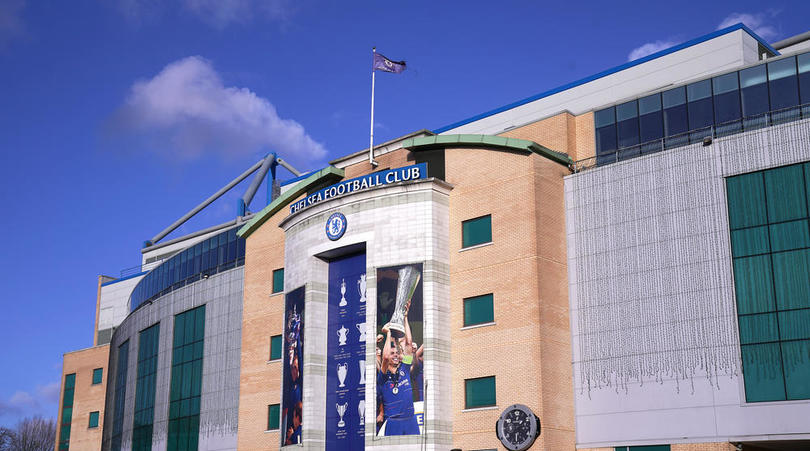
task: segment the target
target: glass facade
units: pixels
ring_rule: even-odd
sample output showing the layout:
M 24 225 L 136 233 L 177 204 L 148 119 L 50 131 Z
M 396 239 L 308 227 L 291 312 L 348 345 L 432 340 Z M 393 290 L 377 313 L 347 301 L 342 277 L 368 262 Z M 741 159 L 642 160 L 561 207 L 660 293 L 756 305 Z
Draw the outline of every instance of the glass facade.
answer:
M 462 247 L 465 248 L 480 244 L 488 243 L 492 241 L 491 215 L 488 215 L 462 222 Z
M 59 434 L 58 451 L 69 450 L 69 443 L 72 419 L 72 412 L 74 397 L 76 373 L 72 373 L 65 376 L 62 405 L 61 424 L 60 422 Z
M 493 406 L 496 406 L 496 388 L 494 376 L 477 378 L 465 380 L 465 409 Z
M 195 451 L 198 446 L 200 419 L 200 406 L 205 320 L 205 305 L 176 315 L 174 323 L 171 376 L 169 402 L 169 421 L 167 451 Z
M 128 363 L 129 339 L 118 347 L 116 372 L 115 377 L 113 420 L 113 428 L 111 436 L 111 451 L 120 451 L 122 443 L 123 424 L 126 392 L 126 383 L 128 367 Z
M 94 385 L 99 384 L 102 382 L 103 374 L 103 368 L 97 368 L 93 370 L 92 379 L 92 384 Z
M 245 240 L 237 236 L 238 227 L 234 227 L 186 249 L 173 256 L 148 273 L 135 287 L 130 298 L 130 308 L 132 312 L 144 303 L 164 295 L 176 289 L 201 279 L 205 275 L 210 275 L 244 265 L 245 247 Z
M 158 323 L 144 330 L 139 333 L 138 355 L 136 381 L 135 408 L 133 422 L 132 451 L 150 451 L 152 447 L 152 440 L 156 381 L 159 345 L 159 336 L 160 324 Z
M 279 430 L 280 410 L 280 404 L 273 404 L 268 406 L 268 415 L 267 430 Z
M 726 179 L 735 287 L 746 400 L 751 402 L 810 399 L 810 221 L 808 205 L 810 194 L 810 162 L 731 177 Z
M 494 321 L 493 294 L 488 294 L 484 295 L 463 299 L 464 317 L 464 327 L 480 324 L 490 323 Z
M 284 267 L 273 271 L 272 293 L 279 293 L 284 291 Z
M 707 136 L 721 136 L 810 116 L 810 52 L 801 55 L 788 57 L 671 89 L 597 111 L 594 115 L 597 166 L 645 154 L 700 141 Z

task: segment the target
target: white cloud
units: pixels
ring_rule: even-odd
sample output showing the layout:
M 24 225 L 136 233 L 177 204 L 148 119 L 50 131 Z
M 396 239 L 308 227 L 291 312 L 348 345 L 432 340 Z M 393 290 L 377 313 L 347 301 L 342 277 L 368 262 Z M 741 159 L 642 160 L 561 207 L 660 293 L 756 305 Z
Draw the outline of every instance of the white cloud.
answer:
M 21 17 L 22 12 L 25 6 L 25 0 L 0 0 L 0 50 L 12 39 L 23 35 L 25 30 L 24 23 Z
M 37 386 L 32 394 L 26 391 L 18 390 L 7 400 L 0 400 L 0 418 L 5 417 L 19 418 L 32 415 L 41 415 L 50 416 L 57 410 L 60 391 L 60 385 L 58 381 L 49 384 Z
M 287 159 L 313 160 L 323 157 L 326 153 L 324 146 L 309 136 L 302 125 L 293 120 L 280 118 L 274 106 L 269 101 L 246 88 L 226 87 L 210 62 L 200 57 L 194 56 L 172 62 L 151 79 L 134 83 L 124 104 L 115 115 L 113 123 L 115 127 L 150 140 L 153 147 L 162 147 L 182 157 L 191 158 L 207 153 L 238 156 L 269 150 L 277 151 Z
M 767 22 L 772 19 L 779 11 L 772 11 L 768 13 L 758 13 L 754 14 L 746 13 L 733 13 L 726 17 L 717 27 L 718 30 L 724 28 L 740 23 L 744 24 L 762 38 L 767 40 L 775 38 L 779 34 L 775 27 Z
M 659 40 L 657 41 L 643 44 L 643 45 L 636 48 L 631 51 L 628 56 L 628 61 L 632 61 L 657 52 L 668 48 L 673 46 L 677 44 L 677 42 L 666 40 L 668 41 L 664 41 Z

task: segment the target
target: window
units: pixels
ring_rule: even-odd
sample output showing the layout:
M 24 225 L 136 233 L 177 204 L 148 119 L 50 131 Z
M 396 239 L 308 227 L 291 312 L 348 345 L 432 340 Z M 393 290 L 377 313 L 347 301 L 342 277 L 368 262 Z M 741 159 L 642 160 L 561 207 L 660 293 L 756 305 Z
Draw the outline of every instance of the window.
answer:
M 89 417 L 89 421 L 88 428 L 97 428 L 99 424 L 99 411 L 93 411 L 95 412 L 90 412 Z
M 135 405 L 133 423 L 132 442 L 131 451 L 150 451 L 152 446 L 155 392 L 156 382 L 160 324 L 158 323 L 139 332 L 139 338 L 135 396 Z
M 205 321 L 205 305 L 204 305 L 175 316 L 173 337 L 172 364 L 169 397 L 169 417 L 167 451 L 196 451 L 198 447 L 200 420 L 200 408 Z
M 276 335 L 271 337 L 270 360 L 276 360 L 281 359 L 282 349 L 282 335 Z
M 765 114 L 770 109 L 769 105 L 767 79 L 765 65 L 761 65 L 739 71 L 741 92 L 742 112 L 744 118 L 744 127 L 747 129 L 759 127 L 766 125 L 767 121 Z
M 614 154 L 617 148 L 617 135 L 615 111 L 614 106 L 603 110 L 596 111 L 594 116 L 596 139 L 597 164 L 604 162 L 615 161 L 615 154 L 612 159 L 610 155 Z
M 124 414 L 126 393 L 126 384 L 128 368 L 128 363 L 129 339 L 118 346 L 117 356 L 116 371 L 114 375 L 115 386 L 114 391 L 113 416 L 113 427 L 111 439 L 111 447 L 112 451 L 120 451 L 122 446 L 122 439 Z
M 649 152 L 661 150 L 661 146 L 660 139 L 663 138 L 663 122 L 661 98 L 661 94 L 655 94 L 650 96 L 644 97 L 639 99 L 639 116 L 640 138 L 642 144 L 642 152 Z
M 103 368 L 97 368 L 93 370 L 92 380 L 92 384 L 94 385 L 99 384 L 102 382 L 103 374 Z
M 810 113 L 810 101 L 810 52 L 797 56 L 798 76 L 800 98 L 800 102 L 803 106 L 804 104 L 802 113 L 806 118 Z
M 626 158 L 638 155 L 639 149 L 636 147 L 639 143 L 639 130 L 638 105 L 636 100 L 622 104 L 616 106 L 618 145 L 619 149 L 624 149 L 620 151 L 619 159 Z M 625 148 L 632 147 L 632 149 Z
M 462 222 L 462 247 L 465 248 L 481 244 L 492 242 L 491 221 L 491 215 L 488 215 Z
M 731 234 L 733 266 L 746 402 L 810 399 L 810 314 L 810 291 L 806 288 L 810 283 L 810 213 L 807 206 L 810 183 L 810 162 L 731 177 L 726 180 Z
M 464 327 L 480 324 L 490 323 L 494 321 L 493 294 L 487 294 L 485 295 L 467 298 L 463 300 L 464 314 Z
M 798 105 L 799 99 L 797 73 L 796 61 L 794 57 L 790 57 L 766 64 L 767 66 L 771 110 L 779 110 L 796 106 Z M 779 112 L 774 115 L 780 116 L 791 112 Z M 779 118 L 774 117 L 774 121 Z M 795 111 L 791 113 L 795 115 Z
M 670 451 L 670 445 L 648 445 L 644 446 L 623 446 L 614 448 L 615 451 Z
M 273 271 L 272 293 L 279 293 L 284 291 L 284 268 L 280 268 L 282 269 L 277 269 Z
M 280 404 L 273 404 L 268 406 L 268 411 L 267 430 L 279 430 L 280 410 Z
M 664 111 L 664 134 L 668 138 L 666 143 L 668 147 L 676 146 L 686 144 L 687 140 L 685 135 L 681 135 L 689 130 L 688 123 L 686 99 L 686 91 L 685 86 L 662 92 L 662 100 Z
M 58 449 L 60 451 L 69 449 L 69 442 L 72 418 L 72 410 L 74 397 L 76 373 L 72 373 L 65 376 L 62 405 L 62 409 Z
M 714 116 L 711 79 L 708 79 L 687 85 L 688 115 L 689 130 L 698 130 L 690 135 L 690 142 L 695 142 L 700 141 L 706 136 L 711 136 L 711 131 L 710 127 L 714 124 Z
M 741 130 L 741 109 L 738 73 L 734 72 L 713 78 L 712 80 L 714 108 L 714 121 L 716 125 L 716 131 L 718 135 L 723 135 Z
M 495 376 L 485 377 L 465 380 L 465 408 L 467 409 L 492 406 L 496 406 L 496 397 Z

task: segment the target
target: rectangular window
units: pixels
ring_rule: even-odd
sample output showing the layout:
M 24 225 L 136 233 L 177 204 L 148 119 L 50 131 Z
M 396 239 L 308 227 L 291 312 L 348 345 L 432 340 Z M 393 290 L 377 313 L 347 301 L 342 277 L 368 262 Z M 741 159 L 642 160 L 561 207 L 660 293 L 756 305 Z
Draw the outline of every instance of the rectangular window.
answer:
M 279 293 L 284 291 L 284 268 L 280 268 L 273 271 L 272 293 Z
M 714 124 L 714 116 L 711 79 L 708 79 L 687 85 L 688 115 L 689 128 L 692 132 L 690 135 L 690 142 L 696 142 L 702 140 L 704 137 L 712 135 L 710 127 Z
M 138 356 L 136 380 L 135 408 L 133 421 L 132 444 L 131 451 L 150 451 L 152 447 L 155 391 L 156 383 L 160 324 L 158 323 L 139 332 Z
M 666 143 L 667 147 L 679 146 L 687 143 L 687 137 L 685 134 L 688 130 L 688 121 L 686 99 L 686 90 L 684 86 L 677 88 L 662 92 L 662 101 L 664 112 L 664 134 L 667 138 Z
M 462 247 L 465 248 L 481 244 L 492 242 L 491 215 L 488 215 L 462 222 Z
M 746 401 L 754 402 L 810 399 L 810 299 L 810 291 L 805 287 L 810 286 L 810 212 L 807 207 L 810 176 L 810 162 L 730 177 L 726 179 L 735 289 Z
M 463 299 L 464 315 L 464 327 L 468 326 L 480 324 L 490 323 L 494 321 L 493 294 L 488 294 L 484 295 Z
M 72 373 L 65 376 L 62 405 L 62 409 L 58 449 L 59 451 L 68 450 L 69 446 L 70 432 L 72 420 L 72 410 L 74 397 L 76 373 Z
M 173 338 L 172 363 L 169 397 L 169 419 L 167 445 L 167 451 L 196 451 L 198 446 L 200 419 L 200 407 L 205 327 L 205 305 L 175 315 Z
M 617 135 L 615 111 L 614 106 L 606 109 L 595 112 L 594 118 L 595 124 L 596 142 L 597 164 L 605 162 L 611 162 L 615 161 L 615 152 L 617 148 Z
M 744 128 L 749 129 L 761 127 L 767 124 L 767 117 L 766 113 L 770 110 L 768 92 L 766 69 L 765 65 L 761 65 L 739 71 L 740 81 L 743 121 Z
M 495 376 L 490 376 L 465 380 L 465 408 L 467 409 L 492 406 L 496 406 L 496 391 Z
M 281 359 L 282 349 L 282 335 L 271 336 L 271 341 L 270 360 L 276 360 Z
M 722 136 L 739 131 L 742 127 L 741 118 L 741 108 L 738 73 L 734 72 L 713 78 L 714 111 L 716 128 L 716 133 L 720 136 Z
M 638 106 L 636 100 L 624 103 L 616 106 L 617 125 L 618 145 L 619 149 L 625 149 L 620 151 L 619 159 L 624 159 L 639 155 L 639 150 L 637 146 L 639 143 L 639 129 Z
M 798 78 L 800 97 L 800 103 L 803 105 L 802 110 L 803 117 L 808 117 L 810 114 L 810 53 L 806 53 L 797 56 Z
M 103 374 L 103 368 L 97 368 L 93 370 L 92 379 L 92 384 L 94 385 L 99 384 L 102 382 Z
M 89 417 L 89 421 L 88 428 L 97 428 L 99 424 L 99 411 L 93 411 L 95 412 L 90 412 Z
M 114 391 L 113 418 L 113 428 L 111 438 L 111 447 L 112 451 L 120 451 L 122 446 L 122 438 L 126 391 L 126 384 L 128 368 L 128 363 L 129 339 L 118 347 L 116 370 L 114 377 L 115 384 Z
M 658 151 L 663 148 L 661 140 L 664 136 L 663 131 L 663 122 L 661 94 L 654 94 L 639 99 L 639 117 L 640 139 L 642 146 L 642 153 L 646 153 Z
M 797 106 L 799 102 L 798 83 L 796 61 L 795 57 L 791 57 L 773 62 L 767 64 L 769 90 L 771 110 L 776 110 L 772 114 L 772 121 L 779 122 L 798 115 L 798 110 L 790 108 Z M 786 111 L 778 111 L 778 110 L 790 109 Z
M 268 406 L 268 411 L 267 430 L 279 430 L 280 408 L 280 404 L 273 404 Z

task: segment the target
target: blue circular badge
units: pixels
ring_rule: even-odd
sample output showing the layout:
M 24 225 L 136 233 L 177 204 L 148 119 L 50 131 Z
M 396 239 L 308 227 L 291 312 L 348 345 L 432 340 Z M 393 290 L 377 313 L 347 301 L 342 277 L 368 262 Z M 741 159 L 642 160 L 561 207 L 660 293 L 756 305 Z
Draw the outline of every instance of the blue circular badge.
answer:
M 325 231 L 328 238 L 333 241 L 340 239 L 344 234 L 346 230 L 347 225 L 347 221 L 345 216 L 341 212 L 336 212 L 331 215 L 327 220 L 325 228 Z

